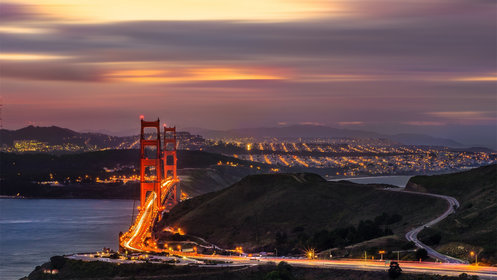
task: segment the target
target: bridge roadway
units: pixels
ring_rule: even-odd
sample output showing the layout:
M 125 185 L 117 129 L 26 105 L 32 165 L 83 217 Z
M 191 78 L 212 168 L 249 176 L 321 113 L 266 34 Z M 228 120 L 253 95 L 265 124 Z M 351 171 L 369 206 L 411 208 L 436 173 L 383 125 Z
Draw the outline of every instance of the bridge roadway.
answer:
M 137 222 L 133 225 L 131 229 L 128 233 L 131 236 L 123 238 L 122 246 L 127 249 L 131 251 L 145 251 L 147 250 L 143 247 L 145 238 L 153 220 L 154 220 L 153 213 L 154 215 L 153 207 L 155 200 L 157 197 L 156 193 L 152 193 L 146 201 L 146 207 L 141 211 L 136 220 Z
M 141 252 L 153 251 L 157 251 L 157 247 L 145 243 L 145 239 L 149 234 L 158 213 L 154 208 L 156 198 L 158 199 L 164 200 L 164 197 L 158 198 L 156 193 L 152 192 L 147 198 L 145 203 L 145 207 L 141 209 L 134 223 L 126 233 L 121 237 L 120 242 L 121 246 L 126 249 L 130 251 Z M 173 185 L 176 181 L 170 179 L 162 183 L 162 187 L 164 196 L 168 196 L 167 195 Z

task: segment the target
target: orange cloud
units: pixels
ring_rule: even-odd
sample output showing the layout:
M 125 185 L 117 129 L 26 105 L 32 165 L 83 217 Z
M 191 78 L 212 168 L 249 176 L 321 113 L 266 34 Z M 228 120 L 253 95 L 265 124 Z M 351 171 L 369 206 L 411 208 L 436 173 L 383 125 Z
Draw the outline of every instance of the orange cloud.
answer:
M 452 81 L 461 82 L 497 82 L 497 73 L 493 73 L 485 76 L 478 76 L 462 77 L 451 79 Z
M 22 3 L 36 6 L 45 13 L 55 18 L 81 22 L 104 22 L 150 20 L 240 20 L 263 21 L 284 21 L 314 18 L 326 15 L 343 13 L 345 5 L 339 2 L 331 3 L 320 1 L 257 0 L 245 1 L 221 0 L 212 0 L 208 1 L 188 0 L 175 1 L 171 0 L 144 0 L 140 1 L 128 0 L 73 0 L 69 3 L 65 0 L 23 0 Z
M 23 53 L 0 53 L 0 60 L 30 60 L 36 61 L 37 60 L 46 60 L 61 59 L 65 59 L 70 58 L 72 57 L 56 55 L 43 54 Z
M 105 79 L 109 81 L 120 82 L 151 83 L 169 83 L 180 82 L 203 81 L 241 80 L 278 80 L 285 79 L 285 77 L 276 73 L 271 73 L 271 71 L 267 69 L 235 68 L 226 68 L 222 67 L 218 68 L 214 67 L 208 67 L 206 68 L 196 68 L 186 69 L 164 70 L 143 69 L 135 70 L 119 70 L 111 72 L 105 75 Z
M 52 30 L 44 28 L 39 28 L 20 26 L 0 26 L 0 33 L 19 34 L 41 34 L 48 33 L 52 32 Z

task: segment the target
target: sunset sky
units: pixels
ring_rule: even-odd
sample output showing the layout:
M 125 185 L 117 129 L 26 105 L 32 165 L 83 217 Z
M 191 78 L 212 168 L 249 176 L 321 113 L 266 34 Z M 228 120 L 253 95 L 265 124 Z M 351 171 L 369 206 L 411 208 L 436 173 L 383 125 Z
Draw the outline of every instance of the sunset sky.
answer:
M 3 128 L 15 129 L 31 124 L 43 126 L 56 125 L 81 131 L 103 130 L 121 134 L 136 130 L 140 113 L 151 119 L 157 117 L 180 128 L 195 127 L 219 129 L 310 123 L 387 133 L 416 132 L 451 138 L 471 144 L 493 144 L 497 133 L 496 1 L 490 0 L 272 0 L 235 1 L 231 0 L 134 1 L 126 0 L 9 0 L 0 2 L 0 88 Z

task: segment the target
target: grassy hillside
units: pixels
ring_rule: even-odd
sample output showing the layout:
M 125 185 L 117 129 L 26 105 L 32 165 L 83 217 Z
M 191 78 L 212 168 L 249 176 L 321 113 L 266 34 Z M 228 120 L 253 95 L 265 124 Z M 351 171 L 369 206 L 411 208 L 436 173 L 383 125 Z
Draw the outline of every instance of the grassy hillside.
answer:
M 442 251 L 467 260 L 474 261 L 469 254 L 471 250 L 479 253 L 479 259 L 488 262 L 497 263 L 497 165 L 490 165 L 459 173 L 431 176 L 417 176 L 412 178 L 408 184 L 409 189 L 419 190 L 453 196 L 460 201 L 461 207 L 452 215 L 432 228 L 422 231 L 420 235 L 421 239 L 430 244 L 437 246 Z
M 495 191 L 497 182 L 497 164 L 477 168 L 467 171 L 440 175 L 426 176 L 416 176 L 411 178 L 406 189 L 411 190 L 422 191 L 453 196 L 461 202 L 467 200 L 473 199 L 479 193 L 482 191 Z
M 209 168 L 191 168 L 180 169 L 178 172 L 181 182 L 181 188 L 183 192 L 185 192 L 192 197 L 223 189 L 235 183 L 247 175 L 256 173 L 260 170 L 245 167 L 217 166 L 213 166 Z
M 306 173 L 292 174 L 251 175 L 224 190 L 203 195 L 183 202 L 172 210 L 165 220 L 170 225 L 178 226 L 185 229 L 187 233 L 205 238 L 209 241 L 224 247 L 232 247 L 240 245 L 248 249 L 270 248 L 274 251 L 274 246 L 296 246 L 295 250 L 299 250 L 310 242 L 322 240 L 328 246 L 346 245 L 345 241 L 359 240 L 364 233 L 369 231 L 372 236 L 377 237 L 378 228 L 382 231 L 389 230 L 401 235 L 413 225 L 427 221 L 445 210 L 446 205 L 443 200 L 383 190 L 372 185 L 361 185 L 348 182 L 327 182 L 318 175 Z M 389 222 L 395 214 L 400 217 Z

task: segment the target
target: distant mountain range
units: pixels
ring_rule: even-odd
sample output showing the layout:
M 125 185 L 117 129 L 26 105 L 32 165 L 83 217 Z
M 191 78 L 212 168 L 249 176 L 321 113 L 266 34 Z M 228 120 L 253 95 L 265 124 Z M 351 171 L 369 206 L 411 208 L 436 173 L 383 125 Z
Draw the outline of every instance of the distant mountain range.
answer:
M 391 135 L 381 134 L 374 132 L 358 130 L 331 128 L 333 127 L 313 125 L 291 125 L 293 126 L 273 127 L 252 128 L 242 129 L 220 130 L 211 130 L 196 128 L 186 129 L 193 133 L 199 134 L 207 138 L 217 138 L 250 137 L 258 139 L 272 137 L 295 139 L 300 138 L 364 138 L 385 139 L 407 145 L 416 145 L 443 146 L 457 148 L 462 148 L 468 146 L 452 140 L 444 138 L 438 138 L 422 134 L 399 134 Z
M 4 129 L 0 130 L 0 142 L 3 144 L 12 144 L 16 140 L 37 140 L 42 142 L 46 142 L 54 145 L 63 143 L 65 139 L 69 139 L 78 136 L 78 133 L 69 129 L 62 128 L 54 126 L 48 127 L 41 127 L 30 126 L 15 130 L 8 130 Z
M 65 128 L 55 126 L 47 127 L 30 126 L 16 130 L 0 129 L 0 146 L 1 150 L 19 152 L 27 151 L 32 152 L 76 152 L 93 151 L 105 149 L 134 149 L 139 148 L 139 137 L 138 133 L 131 136 L 113 136 L 106 134 L 95 132 L 78 132 Z M 180 149 L 186 147 L 191 149 L 203 144 L 205 140 L 197 135 L 190 135 L 190 133 L 182 131 L 177 131 L 177 137 Z
M 366 131 L 359 130 L 341 129 L 324 126 L 308 125 L 291 125 L 293 126 L 252 128 L 242 129 L 220 130 L 212 130 L 197 128 L 184 129 L 191 133 L 200 135 L 211 139 L 252 137 L 256 139 L 270 138 L 273 137 L 290 139 L 323 138 L 350 138 L 373 139 L 382 139 L 406 145 L 417 145 L 440 146 L 463 149 L 470 148 L 470 145 L 465 145 L 450 139 L 433 137 L 428 135 L 420 134 L 401 134 L 389 135 Z M 47 127 L 30 126 L 16 130 L 0 129 L 0 145 L 12 146 L 16 140 L 35 140 L 46 143 L 49 145 L 59 145 L 68 143 L 82 147 L 82 149 L 122 148 L 131 147 L 136 141 L 137 135 L 123 137 L 106 135 L 102 133 L 88 132 L 81 133 L 65 128 L 55 126 Z M 490 149 L 484 148 L 472 148 L 475 151 L 491 151 Z
M 48 145 L 60 145 L 69 143 L 80 147 L 107 148 L 113 147 L 122 143 L 125 138 L 98 133 L 81 133 L 68 129 L 55 126 L 47 127 L 30 126 L 16 130 L 0 129 L 0 145 L 12 146 L 15 141 L 24 140 L 34 140 L 45 143 Z

